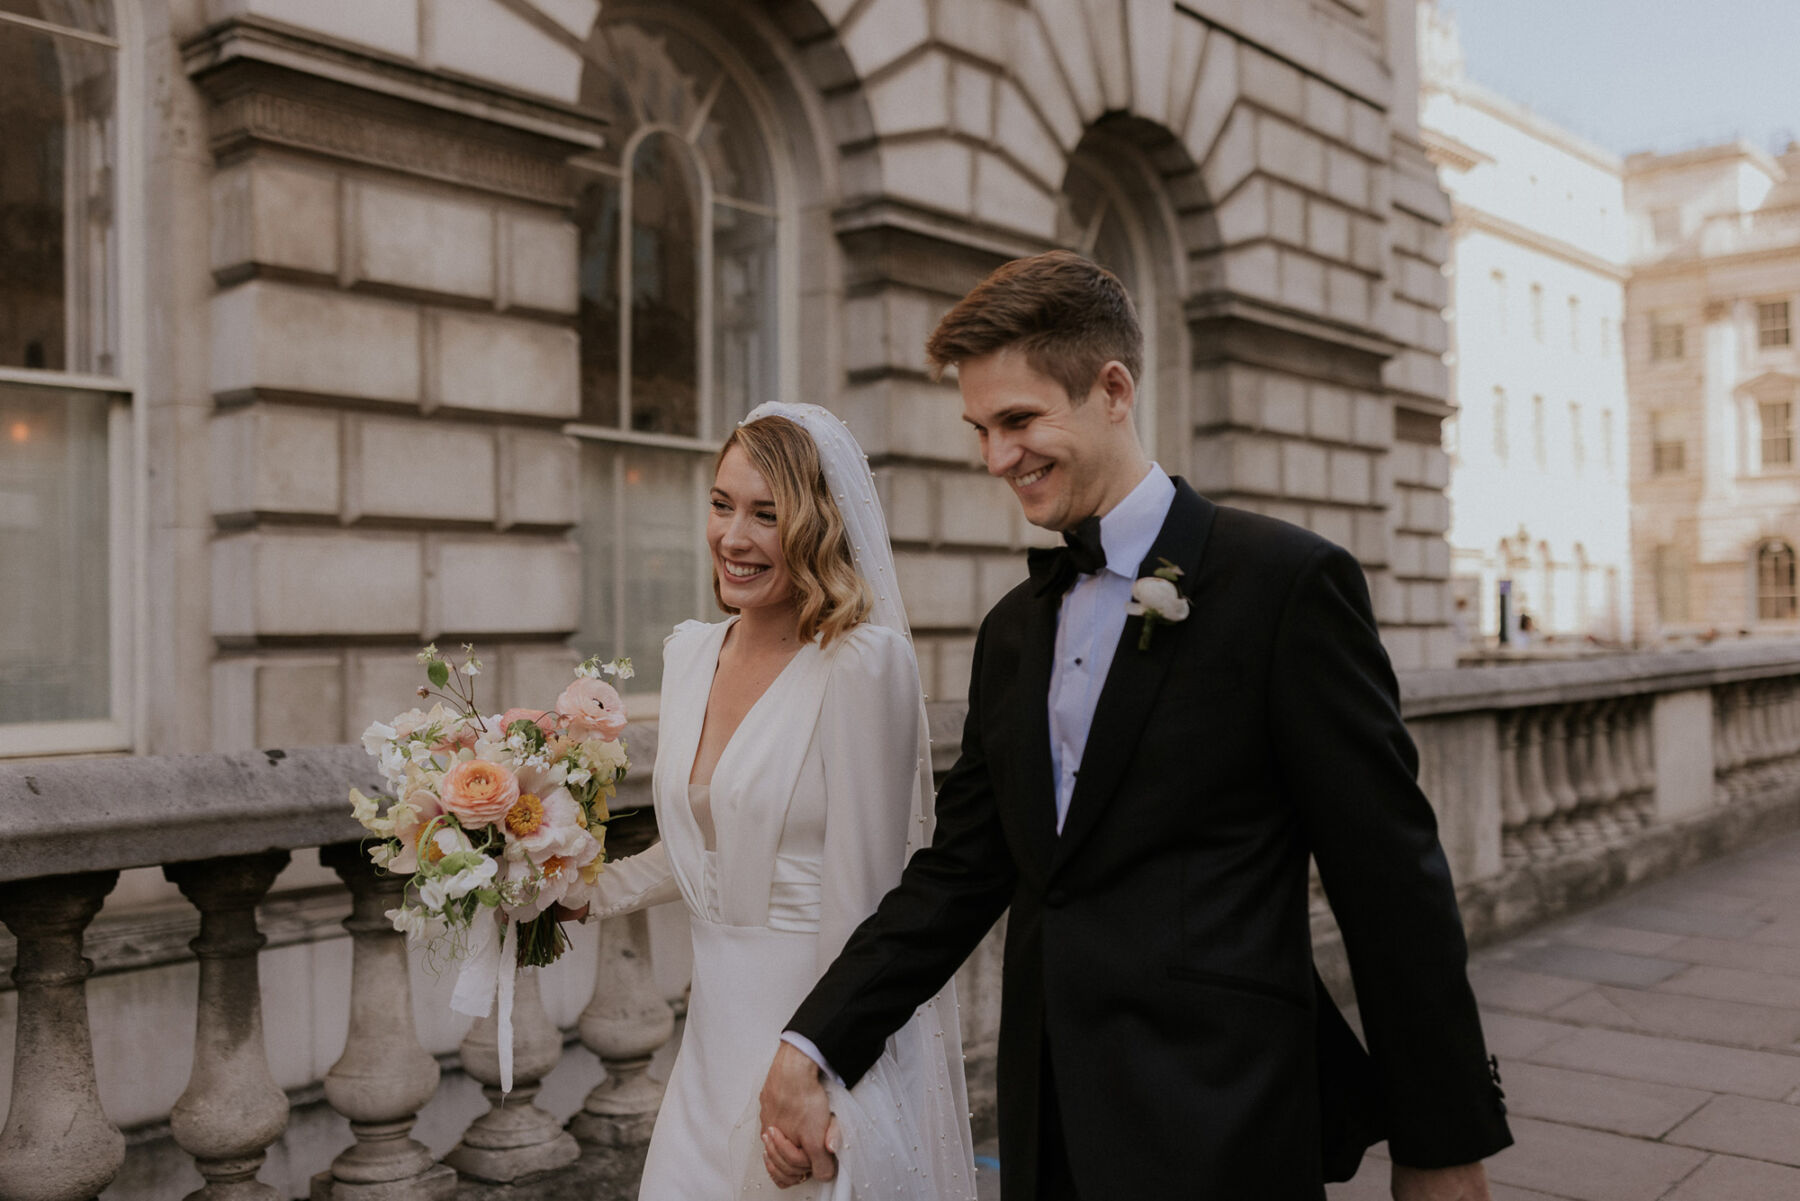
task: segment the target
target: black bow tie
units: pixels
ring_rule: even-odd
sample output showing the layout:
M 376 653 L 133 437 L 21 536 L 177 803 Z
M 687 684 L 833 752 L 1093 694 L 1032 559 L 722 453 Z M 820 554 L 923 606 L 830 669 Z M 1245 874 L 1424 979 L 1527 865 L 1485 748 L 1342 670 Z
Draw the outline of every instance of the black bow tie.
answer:
M 1053 589 L 1060 594 L 1073 584 L 1077 575 L 1098 573 L 1106 567 L 1106 557 L 1101 538 L 1100 517 L 1090 516 L 1063 533 L 1064 546 L 1057 548 L 1033 548 L 1028 553 L 1028 562 L 1031 576 L 1041 593 Z

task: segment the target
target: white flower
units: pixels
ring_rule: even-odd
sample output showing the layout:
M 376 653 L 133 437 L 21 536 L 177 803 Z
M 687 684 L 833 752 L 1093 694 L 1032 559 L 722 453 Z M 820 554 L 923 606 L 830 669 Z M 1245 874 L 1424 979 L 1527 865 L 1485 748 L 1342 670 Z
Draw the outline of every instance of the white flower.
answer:
M 1156 576 L 1146 576 L 1135 581 L 1132 592 L 1134 600 L 1125 610 L 1131 615 L 1154 615 L 1159 621 L 1172 623 L 1185 620 L 1189 614 L 1189 603 L 1173 582 Z
M 366 750 L 371 756 L 380 757 L 387 744 L 396 737 L 398 732 L 394 726 L 379 722 L 374 722 L 362 733 L 361 740 Z

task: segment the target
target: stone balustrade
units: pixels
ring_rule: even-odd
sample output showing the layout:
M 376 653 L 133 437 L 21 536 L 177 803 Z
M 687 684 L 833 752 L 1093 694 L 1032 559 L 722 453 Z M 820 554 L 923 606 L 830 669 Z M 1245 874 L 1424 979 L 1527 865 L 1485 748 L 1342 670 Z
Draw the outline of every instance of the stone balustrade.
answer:
M 587 1008 L 555 1022 L 540 997 L 539 971 L 522 976 L 516 999 L 514 1093 L 500 1099 L 493 1022 L 470 1025 L 457 1053 L 425 1047 L 418 1026 L 436 1002 L 383 913 L 397 902 L 399 883 L 370 868 L 344 795 L 374 774 L 359 746 L 228 755 L 21 762 L 0 766 L 0 796 L 11 818 L 0 852 L 0 918 L 12 935 L 15 1014 L 10 1103 L 0 1138 L 0 1197 L 67 1201 L 98 1196 L 121 1171 L 128 1139 L 147 1147 L 142 1120 L 123 1133 L 106 1111 L 95 1066 L 128 1075 L 89 1024 L 91 950 L 114 977 L 136 970 L 145 952 L 113 927 L 135 919 L 139 932 L 171 924 L 101 911 L 124 871 L 158 867 L 193 910 L 192 1067 L 158 1145 L 204 1182 L 194 1197 L 279 1197 L 309 1188 L 315 1201 L 427 1198 L 628 1196 L 661 1093 L 650 1062 L 675 1033 L 675 1015 L 653 981 L 650 925 L 642 914 L 573 933 L 588 944 L 546 973 L 596 964 Z M 1757 644 L 1672 653 L 1413 674 L 1402 679 L 1404 703 L 1473 939 L 1487 939 L 1800 820 L 1800 646 Z M 323 944 L 349 935 L 344 986 L 317 1002 L 314 1024 L 342 1023 L 341 1054 L 306 1088 L 276 1082 L 264 1014 L 273 999 L 258 974 L 267 927 L 290 927 L 299 903 L 271 889 L 286 864 L 316 860 L 340 881 L 348 901 L 304 935 Z M 990 1088 L 999 957 L 985 944 L 967 967 L 961 996 L 979 1111 Z M 540 1091 L 560 1062 L 593 1053 L 606 1076 L 552 1107 Z M 338 1123 L 337 1151 L 296 1166 L 291 1130 L 315 1111 Z M 453 1142 L 433 1151 L 420 1114 L 460 1087 Z M 1319 961 L 1328 979 L 1343 977 L 1327 910 L 1318 909 Z M 637 726 L 627 733 L 639 764 L 653 761 L 654 729 Z M 628 782 L 620 808 L 647 804 L 647 770 Z M 955 705 L 933 706 L 933 730 L 948 735 L 961 717 Z M 276 1163 L 304 1171 L 299 1189 L 271 1184 Z M 634 836 L 621 826 L 610 849 L 628 853 Z M 938 738 L 940 760 L 953 754 L 954 736 Z

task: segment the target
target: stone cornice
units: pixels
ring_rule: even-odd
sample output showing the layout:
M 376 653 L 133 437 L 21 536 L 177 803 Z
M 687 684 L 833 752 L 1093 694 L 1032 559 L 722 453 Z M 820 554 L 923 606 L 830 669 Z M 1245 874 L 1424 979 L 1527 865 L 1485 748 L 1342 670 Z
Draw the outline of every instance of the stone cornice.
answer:
M 1468 230 L 1485 232 L 1621 283 L 1625 281 L 1629 273 L 1625 266 L 1614 263 L 1570 243 L 1539 232 L 1485 211 L 1461 204 L 1454 204 L 1450 231 L 1453 238 Z
M 603 118 L 341 44 L 264 21 L 240 19 L 211 27 L 182 47 L 187 71 L 211 100 L 211 149 L 224 162 L 262 144 L 362 164 L 547 204 L 567 205 L 572 189 L 567 161 L 602 145 Z

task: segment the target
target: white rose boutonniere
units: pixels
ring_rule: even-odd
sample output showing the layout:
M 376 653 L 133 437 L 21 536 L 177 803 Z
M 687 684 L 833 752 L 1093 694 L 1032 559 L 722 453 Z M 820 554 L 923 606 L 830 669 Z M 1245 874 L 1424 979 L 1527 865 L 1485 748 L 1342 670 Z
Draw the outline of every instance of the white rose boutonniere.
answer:
M 1183 573 L 1176 565 L 1164 559 L 1163 565 L 1151 575 L 1140 578 L 1133 585 L 1133 601 L 1126 606 L 1127 614 L 1144 618 L 1138 645 L 1140 653 L 1148 650 L 1155 627 L 1160 623 L 1178 623 L 1189 617 L 1190 605 L 1176 583 Z

